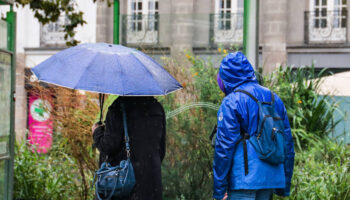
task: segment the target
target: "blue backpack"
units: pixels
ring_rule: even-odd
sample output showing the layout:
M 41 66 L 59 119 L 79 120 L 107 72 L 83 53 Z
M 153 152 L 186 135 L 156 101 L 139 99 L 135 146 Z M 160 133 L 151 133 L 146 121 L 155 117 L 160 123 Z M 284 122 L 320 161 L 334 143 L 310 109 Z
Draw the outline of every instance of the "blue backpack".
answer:
M 273 165 L 277 165 L 283 163 L 285 159 L 284 129 L 283 119 L 279 116 L 275 110 L 274 94 L 271 90 L 272 102 L 260 102 L 258 99 L 248 92 L 244 90 L 237 90 L 234 92 L 239 92 L 243 93 L 247 95 L 251 98 L 257 103 L 259 108 L 258 115 L 258 125 L 257 132 L 251 135 L 242 129 L 241 128 L 241 133 L 244 151 L 244 155 L 245 175 L 249 174 L 248 173 L 248 162 L 247 147 L 246 140 L 249 140 L 251 145 L 252 145 L 260 159 Z

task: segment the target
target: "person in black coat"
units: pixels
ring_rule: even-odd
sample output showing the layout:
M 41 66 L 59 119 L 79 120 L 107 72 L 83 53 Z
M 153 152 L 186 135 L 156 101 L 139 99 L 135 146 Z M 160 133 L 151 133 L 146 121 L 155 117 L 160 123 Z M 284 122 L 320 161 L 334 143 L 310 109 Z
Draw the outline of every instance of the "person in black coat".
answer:
M 105 126 L 100 126 L 96 124 L 93 127 L 93 137 L 95 145 L 100 151 L 100 164 L 107 160 L 113 166 L 119 165 L 120 161 L 126 159 L 125 143 L 124 139 L 123 122 L 121 107 L 121 101 L 123 101 L 126 109 L 128 131 L 130 139 L 131 155 L 131 161 L 134 168 L 136 184 L 130 196 L 122 199 L 125 200 L 162 200 L 162 194 L 161 163 L 165 156 L 165 152 L 166 122 L 164 110 L 160 103 L 153 97 L 118 97 L 109 108 L 106 118 Z

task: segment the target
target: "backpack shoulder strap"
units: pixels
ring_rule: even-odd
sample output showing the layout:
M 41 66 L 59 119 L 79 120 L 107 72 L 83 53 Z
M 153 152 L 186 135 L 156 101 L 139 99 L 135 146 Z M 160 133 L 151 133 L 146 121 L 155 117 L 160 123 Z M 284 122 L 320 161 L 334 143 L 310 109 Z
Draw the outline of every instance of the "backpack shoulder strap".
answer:
M 274 105 L 275 101 L 274 93 L 271 89 L 270 91 L 271 93 L 271 105 Z
M 245 175 L 247 175 L 249 173 L 248 164 L 248 156 L 247 145 L 246 140 L 249 140 L 250 136 L 241 126 L 240 132 L 241 136 L 241 140 L 239 140 L 243 142 L 244 164 Z M 247 95 L 251 98 L 257 103 L 260 101 L 250 93 L 244 90 L 238 89 L 233 92 L 239 92 L 243 93 Z
M 244 90 L 238 89 L 233 92 L 239 92 L 243 93 L 247 95 L 251 98 L 257 103 L 260 101 L 250 93 Z M 275 101 L 274 92 L 271 90 L 270 89 L 271 95 L 271 102 L 261 102 L 262 104 L 266 104 L 273 105 Z
M 244 142 L 243 143 L 243 148 L 244 164 L 245 176 L 248 175 L 249 171 L 248 166 L 248 156 L 247 145 L 246 140 L 250 138 L 250 135 L 247 133 L 241 128 L 240 133 L 241 131 L 241 137 L 242 137 L 240 141 Z M 251 98 L 257 103 L 260 101 L 250 93 L 244 90 L 243 90 L 238 89 L 233 92 L 239 92 L 243 93 L 247 95 Z M 271 102 L 260 102 L 263 104 L 267 104 L 274 105 L 274 94 L 271 90 Z
M 240 92 L 245 94 L 252 98 L 257 104 L 259 101 L 259 100 L 250 93 L 244 90 L 238 89 L 233 92 Z

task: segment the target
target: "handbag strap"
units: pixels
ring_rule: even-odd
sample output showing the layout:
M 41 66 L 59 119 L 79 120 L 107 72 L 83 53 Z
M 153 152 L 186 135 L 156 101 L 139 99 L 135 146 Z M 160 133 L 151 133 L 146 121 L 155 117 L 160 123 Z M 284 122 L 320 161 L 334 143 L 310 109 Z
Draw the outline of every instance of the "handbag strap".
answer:
M 128 134 L 127 119 L 125 106 L 124 102 L 121 102 L 121 106 L 123 119 L 123 123 L 125 139 L 126 151 L 128 160 L 130 157 L 130 149 L 129 138 Z
M 115 180 L 115 184 L 111 193 L 110 193 L 106 199 L 102 199 L 98 191 L 99 191 L 99 189 L 98 182 L 95 183 L 95 188 L 96 186 L 95 192 L 96 190 L 96 196 L 98 199 L 99 200 L 110 200 L 114 194 L 114 193 L 116 189 L 116 187 L 118 183 L 117 179 L 113 179 Z M 107 191 L 103 191 L 105 192 L 105 196 L 107 196 Z
M 100 111 L 100 115 L 99 122 L 96 124 L 102 125 L 103 123 L 103 112 L 104 98 L 105 97 L 104 94 L 100 93 L 99 96 Z

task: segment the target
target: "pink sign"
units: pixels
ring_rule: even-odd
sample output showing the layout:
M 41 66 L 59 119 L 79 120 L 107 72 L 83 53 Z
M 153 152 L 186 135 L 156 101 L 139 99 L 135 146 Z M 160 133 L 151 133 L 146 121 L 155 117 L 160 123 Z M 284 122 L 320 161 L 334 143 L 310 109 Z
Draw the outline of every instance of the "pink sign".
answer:
M 29 143 L 33 145 L 38 153 L 47 153 L 50 148 L 51 148 L 52 144 L 53 123 L 51 117 L 51 113 L 52 107 L 50 102 L 46 100 L 42 99 L 37 96 L 29 95 L 29 108 L 28 121 L 29 133 L 28 137 Z

